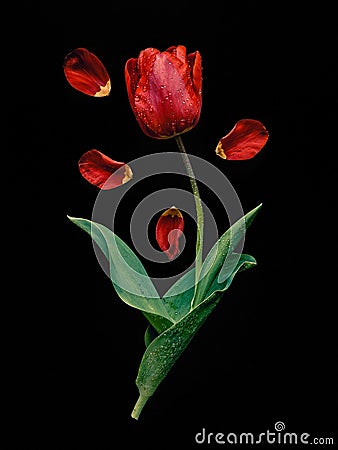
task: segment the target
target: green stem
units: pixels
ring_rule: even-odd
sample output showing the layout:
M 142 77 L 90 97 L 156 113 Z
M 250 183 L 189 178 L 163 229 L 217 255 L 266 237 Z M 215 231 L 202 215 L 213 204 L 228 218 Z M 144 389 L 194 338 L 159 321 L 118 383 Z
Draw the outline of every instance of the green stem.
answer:
M 198 187 L 191 163 L 187 153 L 180 135 L 176 135 L 175 138 L 179 149 L 181 153 L 188 177 L 189 177 L 195 202 L 197 221 L 196 253 L 195 268 L 195 293 L 196 292 L 201 270 L 203 259 L 203 244 L 204 224 L 204 220 L 203 209 Z M 194 303 L 195 295 L 192 300 L 191 307 L 193 307 Z
M 131 414 L 131 417 L 135 419 L 136 420 L 138 420 L 143 408 L 148 400 L 150 396 L 146 395 L 142 395 L 141 392 L 137 401 Z

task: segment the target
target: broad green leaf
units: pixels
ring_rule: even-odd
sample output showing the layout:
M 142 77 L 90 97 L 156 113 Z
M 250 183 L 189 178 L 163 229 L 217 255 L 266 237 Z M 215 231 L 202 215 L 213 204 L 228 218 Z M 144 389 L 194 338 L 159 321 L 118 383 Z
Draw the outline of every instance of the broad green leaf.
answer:
M 173 324 L 173 322 L 159 315 L 149 313 L 142 311 L 142 312 L 152 326 L 156 330 L 157 334 L 160 334 L 167 329 Z
M 191 303 L 194 294 L 195 280 L 195 268 L 193 268 L 175 282 L 162 297 L 168 311 L 170 311 L 170 315 L 176 319 L 176 321 L 180 320 L 183 317 L 190 311 Z
M 167 310 L 164 303 L 158 294 L 142 263 L 129 246 L 114 233 L 104 225 L 86 219 L 70 217 L 68 216 L 70 220 L 89 234 L 101 250 L 109 262 L 110 278 L 117 293 L 122 300 L 129 305 L 142 311 L 158 331 L 161 332 L 174 322 Z
M 236 248 L 245 235 L 246 230 L 251 224 L 262 205 L 262 203 L 235 222 L 218 240 L 211 249 L 203 262 L 200 276 L 200 280 L 197 287 L 195 297 L 193 301 L 193 305 L 196 306 L 204 300 L 208 292 L 210 292 L 210 285 L 211 287 L 218 278 L 220 283 L 222 283 L 222 278 L 230 275 L 236 266 L 236 254 L 239 261 L 240 254 L 235 252 Z
M 191 308 L 191 304 L 194 294 L 194 285 L 195 269 L 193 268 L 177 281 L 162 297 L 168 311 L 170 311 L 170 315 L 178 321 L 188 314 Z M 233 253 L 223 266 L 218 277 L 214 279 L 208 289 L 206 296 L 207 297 L 217 290 L 222 290 L 232 282 L 233 276 L 238 272 L 234 268 L 239 261 L 243 263 L 238 271 L 241 271 L 256 264 L 256 260 L 250 255 Z M 157 328 L 160 333 L 171 326 L 170 322 L 166 321 L 162 326 L 161 331 Z M 152 338 L 154 338 L 154 334 L 152 334 Z
M 159 334 L 156 330 L 152 325 L 148 325 L 145 332 L 144 337 L 145 346 L 148 347 L 153 340 L 157 338 Z
M 141 361 L 136 381 L 139 391 L 139 398 L 132 412 L 132 417 L 138 419 L 141 412 L 148 399 L 153 395 L 159 385 L 163 380 L 192 339 L 198 330 L 216 306 L 222 296 L 224 291 L 228 288 L 235 275 L 239 270 L 248 268 L 254 266 L 254 259 L 249 255 L 241 255 L 235 269 L 231 274 L 223 283 L 215 285 L 216 290 L 196 307 L 175 324 L 154 339 L 147 334 L 146 343 L 147 347 Z
M 233 280 L 235 275 L 239 272 L 246 270 L 257 265 L 256 259 L 253 256 L 246 254 L 239 255 L 234 252 L 228 259 L 226 264 L 222 267 L 219 275 L 213 281 L 209 286 L 206 295 L 207 298 L 216 292 L 224 292 L 229 287 Z

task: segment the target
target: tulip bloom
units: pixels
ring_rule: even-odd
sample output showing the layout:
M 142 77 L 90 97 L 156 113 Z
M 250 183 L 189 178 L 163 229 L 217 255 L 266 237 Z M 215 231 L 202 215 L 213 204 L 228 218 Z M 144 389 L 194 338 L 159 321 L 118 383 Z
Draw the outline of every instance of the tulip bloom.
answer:
M 129 101 L 136 118 L 142 130 L 147 136 L 158 139 L 166 139 L 188 131 L 195 127 L 200 117 L 202 101 L 202 70 L 200 53 L 196 51 L 187 55 L 185 46 L 180 45 L 176 47 L 172 46 L 162 53 L 154 48 L 148 48 L 140 52 L 138 58 L 132 58 L 127 61 L 125 67 L 125 77 Z
M 263 124 L 259 121 L 251 119 L 243 119 L 238 121 L 230 132 L 219 141 L 216 150 L 217 155 L 224 159 L 233 160 L 244 160 L 253 158 L 265 145 L 269 136 L 267 131 Z
M 156 225 L 156 239 L 161 250 L 165 252 L 167 256 L 170 260 L 174 259 L 180 252 L 179 245 L 179 238 L 183 235 L 184 221 L 183 216 L 181 212 L 174 206 L 165 211 L 160 217 Z
M 82 176 L 90 183 L 103 190 L 108 190 L 121 185 L 129 181 L 133 176 L 132 170 L 127 164 L 113 160 L 97 150 L 93 149 L 83 154 L 78 162 L 79 169 Z
M 102 97 L 110 95 L 111 85 L 110 78 L 108 73 L 102 62 L 95 55 L 84 48 L 78 48 L 73 50 L 65 57 L 63 65 L 64 73 L 68 82 L 72 87 L 85 94 L 96 97 Z

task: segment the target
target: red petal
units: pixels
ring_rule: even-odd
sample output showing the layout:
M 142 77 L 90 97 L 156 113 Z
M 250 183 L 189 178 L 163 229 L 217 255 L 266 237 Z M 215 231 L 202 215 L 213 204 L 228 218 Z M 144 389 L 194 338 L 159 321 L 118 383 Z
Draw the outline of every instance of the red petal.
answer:
M 90 96 L 101 97 L 109 95 L 111 87 L 110 79 L 108 73 L 103 64 L 95 55 L 84 48 L 78 48 L 73 50 L 65 57 L 63 65 L 64 73 L 69 84 L 74 88 Z
M 244 160 L 253 158 L 265 145 L 269 136 L 267 131 L 263 124 L 260 121 L 251 119 L 243 119 L 238 121 L 230 132 L 219 141 L 216 150 L 217 155 L 224 159 L 233 160 Z
M 127 164 L 113 160 L 97 150 L 93 149 L 93 150 L 88 151 L 82 155 L 78 163 L 81 175 L 90 183 L 103 190 L 108 190 L 124 184 L 134 176 L 130 168 Z
M 170 260 L 174 259 L 180 252 L 179 243 L 179 238 L 183 235 L 184 222 L 183 215 L 178 209 L 173 206 L 164 212 L 160 217 L 156 225 L 156 239 L 161 250 L 164 251 L 169 259 Z
M 188 55 L 188 60 L 191 67 L 191 71 L 193 84 L 197 95 L 201 96 L 202 92 L 202 70 L 201 57 L 200 53 L 197 51 Z

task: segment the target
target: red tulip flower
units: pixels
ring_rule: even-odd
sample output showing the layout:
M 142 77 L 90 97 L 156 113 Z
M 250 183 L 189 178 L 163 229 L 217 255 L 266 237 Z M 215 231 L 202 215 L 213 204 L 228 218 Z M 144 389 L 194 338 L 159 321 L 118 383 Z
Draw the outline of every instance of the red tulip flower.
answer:
M 68 82 L 72 87 L 85 94 L 96 97 L 102 97 L 110 95 L 111 84 L 109 75 L 105 67 L 98 57 L 84 48 L 78 48 L 73 50 L 65 57 L 63 65 L 64 73 Z
M 129 181 L 133 176 L 131 168 L 125 163 L 113 160 L 107 156 L 95 149 L 92 149 L 83 154 L 78 162 L 79 169 L 82 176 L 90 183 L 103 190 L 108 190 L 119 186 Z
M 180 252 L 179 243 L 179 238 L 182 236 L 184 227 L 184 221 L 182 213 L 174 206 L 165 211 L 160 217 L 156 225 L 156 239 L 161 250 L 165 252 L 167 256 L 170 260 L 174 259 Z
M 158 139 L 166 139 L 188 131 L 195 127 L 200 117 L 202 101 L 202 76 L 201 57 L 198 51 L 187 55 L 185 46 L 172 46 L 162 53 L 154 48 L 148 48 L 140 52 L 138 58 L 130 58 L 125 65 L 125 78 L 130 105 L 141 128 L 147 136 Z
M 230 132 L 219 141 L 216 150 L 217 155 L 224 159 L 233 160 L 244 160 L 253 158 L 265 145 L 269 136 L 267 131 L 263 124 L 260 121 L 251 119 L 243 119 L 238 121 Z

